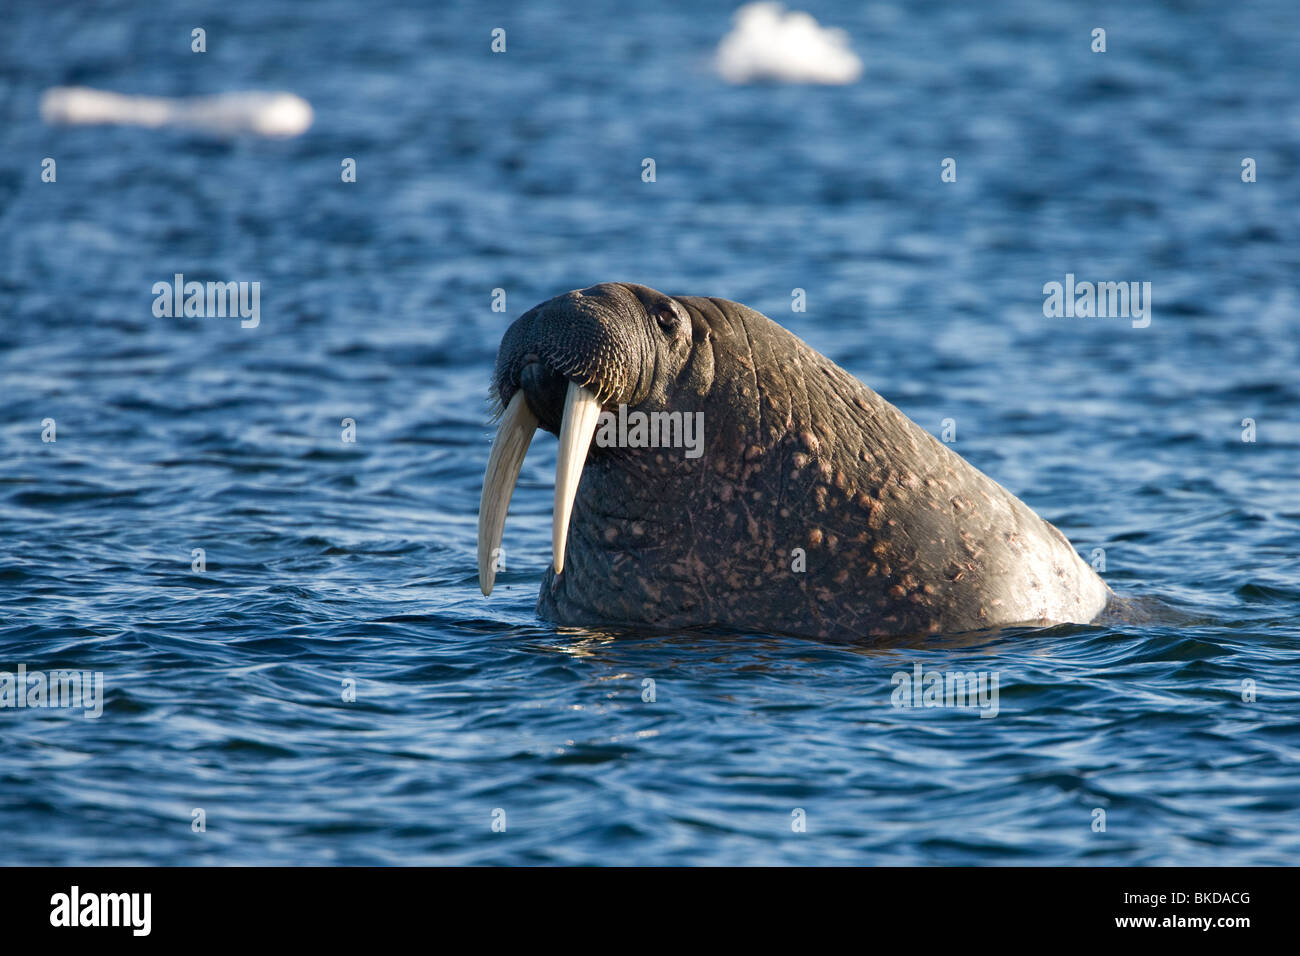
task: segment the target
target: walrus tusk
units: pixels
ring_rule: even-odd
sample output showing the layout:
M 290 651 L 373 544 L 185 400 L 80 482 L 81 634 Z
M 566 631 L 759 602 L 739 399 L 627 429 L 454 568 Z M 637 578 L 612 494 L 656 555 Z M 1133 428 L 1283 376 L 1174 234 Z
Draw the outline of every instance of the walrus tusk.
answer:
M 509 504 L 528 448 L 540 422 L 528 406 L 522 391 L 518 391 L 512 398 L 504 414 L 491 450 L 483 482 L 478 521 L 478 563 L 480 587 L 485 597 L 492 592 L 497 566 L 496 553 L 499 548 Z
M 582 471 L 597 424 L 601 408 L 600 401 L 591 390 L 570 380 L 568 386 L 559 439 L 553 514 L 553 566 L 557 575 L 563 571 L 566 545 L 570 518 Z

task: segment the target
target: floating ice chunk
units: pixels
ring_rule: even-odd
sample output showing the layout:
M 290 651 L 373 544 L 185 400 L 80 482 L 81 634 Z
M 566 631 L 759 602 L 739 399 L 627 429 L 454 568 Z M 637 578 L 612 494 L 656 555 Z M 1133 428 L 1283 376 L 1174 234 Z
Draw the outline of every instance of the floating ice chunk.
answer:
M 186 128 L 223 136 L 246 134 L 280 138 L 300 135 L 311 126 L 314 114 L 310 105 L 302 98 L 288 92 L 240 92 L 185 99 L 125 95 L 82 87 L 56 87 L 45 91 L 40 106 L 42 118 L 50 124 L 100 124 L 135 125 L 156 128 L 167 126 Z
M 786 12 L 780 3 L 756 2 L 741 7 L 735 12 L 733 29 L 722 39 L 716 52 L 715 67 L 724 79 L 735 84 L 765 80 L 805 83 L 842 84 L 854 82 L 861 75 L 862 63 L 849 46 L 849 38 L 842 29 L 822 27 L 809 13 L 794 11 Z

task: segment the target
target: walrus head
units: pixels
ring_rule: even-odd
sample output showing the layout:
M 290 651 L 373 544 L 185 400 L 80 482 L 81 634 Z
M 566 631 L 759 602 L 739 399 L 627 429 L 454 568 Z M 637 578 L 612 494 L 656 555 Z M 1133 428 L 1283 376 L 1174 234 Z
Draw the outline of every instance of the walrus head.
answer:
M 553 298 L 524 313 L 506 332 L 498 352 L 493 389 L 505 409 L 520 391 L 546 431 L 561 432 L 564 407 L 571 385 L 585 390 L 603 406 L 623 404 L 631 406 L 664 402 L 671 386 L 691 355 L 694 332 L 707 336 L 708 328 L 673 298 L 640 285 L 606 283 Z
M 478 563 L 481 589 L 491 593 L 508 504 L 528 447 L 538 427 L 560 436 L 553 519 L 553 563 L 543 582 L 537 610 L 542 616 L 570 624 L 716 625 L 836 638 L 968 630 L 1008 623 L 1090 621 L 1110 592 L 1057 530 L 842 369 L 760 313 L 725 299 L 667 295 L 637 284 L 608 283 L 558 296 L 529 310 L 509 327 L 498 350 L 492 389 L 503 415 L 485 474 L 479 514 Z M 652 421 L 648 435 L 622 427 L 639 416 Z M 695 422 L 705 432 L 691 448 L 680 441 Z
M 561 295 L 532 308 L 510 326 L 499 348 L 492 390 L 505 413 L 485 480 L 480 507 L 479 567 L 482 592 L 490 595 L 495 575 L 495 556 L 513 486 L 535 428 L 540 427 L 561 437 L 553 520 L 553 566 L 557 574 L 564 570 L 569 524 L 583 468 L 593 450 L 592 443 L 601 411 L 672 412 L 679 387 L 698 396 L 707 391 L 713 363 L 696 348 L 711 332 L 703 317 L 672 297 L 640 285 L 607 283 Z

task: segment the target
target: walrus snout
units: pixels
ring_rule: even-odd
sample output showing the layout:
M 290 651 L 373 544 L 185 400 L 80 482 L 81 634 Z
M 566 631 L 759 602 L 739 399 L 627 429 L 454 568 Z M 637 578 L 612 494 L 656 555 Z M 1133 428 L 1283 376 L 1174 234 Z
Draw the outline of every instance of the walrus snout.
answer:
M 556 434 L 560 431 L 563 408 L 569 381 L 561 372 L 533 356 L 530 361 L 527 357 L 520 371 L 518 383 L 512 386 L 508 395 L 503 393 L 502 398 L 507 405 L 515 390 L 521 391 L 534 415 L 538 418 L 542 428 Z
M 557 432 L 567 379 L 592 390 L 604 404 L 636 404 L 645 392 L 644 382 L 650 351 L 648 327 L 652 320 L 631 286 L 611 282 L 554 297 L 523 314 L 508 328 L 498 351 L 493 387 L 504 409 L 518 388 L 524 388 L 531 405 L 546 429 Z M 524 381 L 525 368 L 535 363 L 539 367 L 530 372 L 530 381 Z

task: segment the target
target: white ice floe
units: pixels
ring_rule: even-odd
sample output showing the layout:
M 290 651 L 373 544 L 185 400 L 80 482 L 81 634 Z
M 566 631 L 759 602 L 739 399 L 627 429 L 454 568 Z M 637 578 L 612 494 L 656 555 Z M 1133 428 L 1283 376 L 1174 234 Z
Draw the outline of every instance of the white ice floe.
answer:
M 40 106 L 42 118 L 51 124 L 104 124 L 186 128 L 220 136 L 248 134 L 277 138 L 298 136 L 311 126 L 314 114 L 310 104 L 300 97 L 286 92 L 240 92 L 185 99 L 126 95 L 82 87 L 56 87 L 45 91 Z
M 722 39 L 716 52 L 715 67 L 724 79 L 735 84 L 766 80 L 801 83 L 846 84 L 856 81 L 862 72 L 862 63 L 850 47 L 848 35 L 842 29 L 821 27 L 808 12 L 785 11 L 781 4 L 772 2 L 755 2 L 741 7 L 735 12 L 733 29 Z

